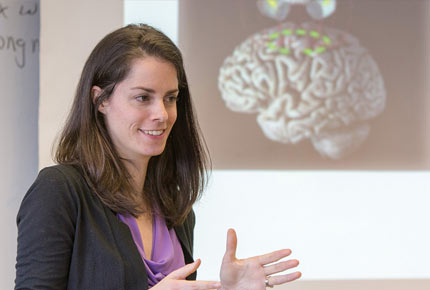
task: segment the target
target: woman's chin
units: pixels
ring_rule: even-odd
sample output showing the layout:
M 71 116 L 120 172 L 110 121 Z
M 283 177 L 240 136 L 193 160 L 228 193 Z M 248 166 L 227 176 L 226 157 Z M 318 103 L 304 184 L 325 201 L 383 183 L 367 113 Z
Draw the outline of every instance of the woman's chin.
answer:
M 151 158 L 149 157 L 153 157 L 161 155 L 164 151 L 164 147 L 161 149 L 157 150 L 153 150 L 149 152 L 146 152 L 142 153 L 142 156 L 145 156 Z

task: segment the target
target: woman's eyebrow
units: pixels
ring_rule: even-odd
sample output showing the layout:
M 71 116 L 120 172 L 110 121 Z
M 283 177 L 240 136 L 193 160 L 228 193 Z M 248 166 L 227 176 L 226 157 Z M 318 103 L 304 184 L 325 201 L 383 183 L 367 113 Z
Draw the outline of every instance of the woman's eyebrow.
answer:
M 149 93 L 155 93 L 155 89 L 154 91 L 153 89 L 139 86 L 137 87 L 133 87 L 130 89 L 135 90 L 143 90 Z M 167 91 L 166 94 L 171 94 L 176 93 L 180 90 L 176 89 L 172 89 L 172 90 Z
M 150 93 L 155 93 L 155 91 L 153 89 L 139 86 L 135 87 L 133 87 L 130 89 L 135 90 L 142 90 L 146 91 Z

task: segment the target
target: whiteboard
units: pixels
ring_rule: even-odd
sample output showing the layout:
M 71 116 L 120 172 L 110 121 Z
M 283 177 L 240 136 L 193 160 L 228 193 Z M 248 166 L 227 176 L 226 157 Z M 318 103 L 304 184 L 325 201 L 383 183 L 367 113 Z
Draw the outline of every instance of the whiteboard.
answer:
M 38 166 L 38 109 L 39 87 L 39 56 L 40 2 L 36 0 L 19 1 L 13 0 L 1 0 L 0 5 L 0 88 L 2 104 L 0 108 L 0 158 L 1 162 L 0 167 L 0 210 L 2 214 L 0 224 L 5 234 L 0 243 L 0 254 L 3 258 L 0 263 L 0 289 L 12 289 L 15 275 L 16 243 L 17 234 L 15 220 L 18 208 L 23 196 L 37 174 Z

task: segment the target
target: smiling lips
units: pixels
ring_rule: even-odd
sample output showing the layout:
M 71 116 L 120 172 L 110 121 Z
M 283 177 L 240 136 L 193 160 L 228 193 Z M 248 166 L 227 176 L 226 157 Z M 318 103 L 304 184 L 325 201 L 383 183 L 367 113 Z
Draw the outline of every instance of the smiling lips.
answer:
M 165 129 L 161 130 L 143 130 L 139 129 L 139 131 L 143 132 L 144 134 L 154 136 L 158 136 L 162 135 L 165 131 Z

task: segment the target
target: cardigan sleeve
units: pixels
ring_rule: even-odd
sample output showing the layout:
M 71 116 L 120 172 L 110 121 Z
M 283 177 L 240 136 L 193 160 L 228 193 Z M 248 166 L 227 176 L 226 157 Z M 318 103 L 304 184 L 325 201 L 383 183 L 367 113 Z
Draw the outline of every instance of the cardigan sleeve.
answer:
M 26 194 L 22 202 L 17 216 L 18 238 L 15 289 L 67 289 L 67 285 L 71 255 L 73 247 L 74 235 L 79 203 L 72 187 L 63 173 L 54 167 L 43 169 Z
M 187 228 L 188 234 L 190 241 L 190 249 L 191 255 L 193 255 L 194 241 L 194 237 L 195 219 L 195 214 L 194 210 L 191 210 L 188 219 Z
M 183 225 L 175 227 L 176 234 L 181 242 L 182 248 L 183 250 L 185 263 L 188 264 L 193 262 L 193 248 L 194 236 L 195 218 L 195 214 L 193 210 L 191 210 L 186 219 Z M 197 272 L 194 272 L 187 277 L 187 280 L 196 280 Z

